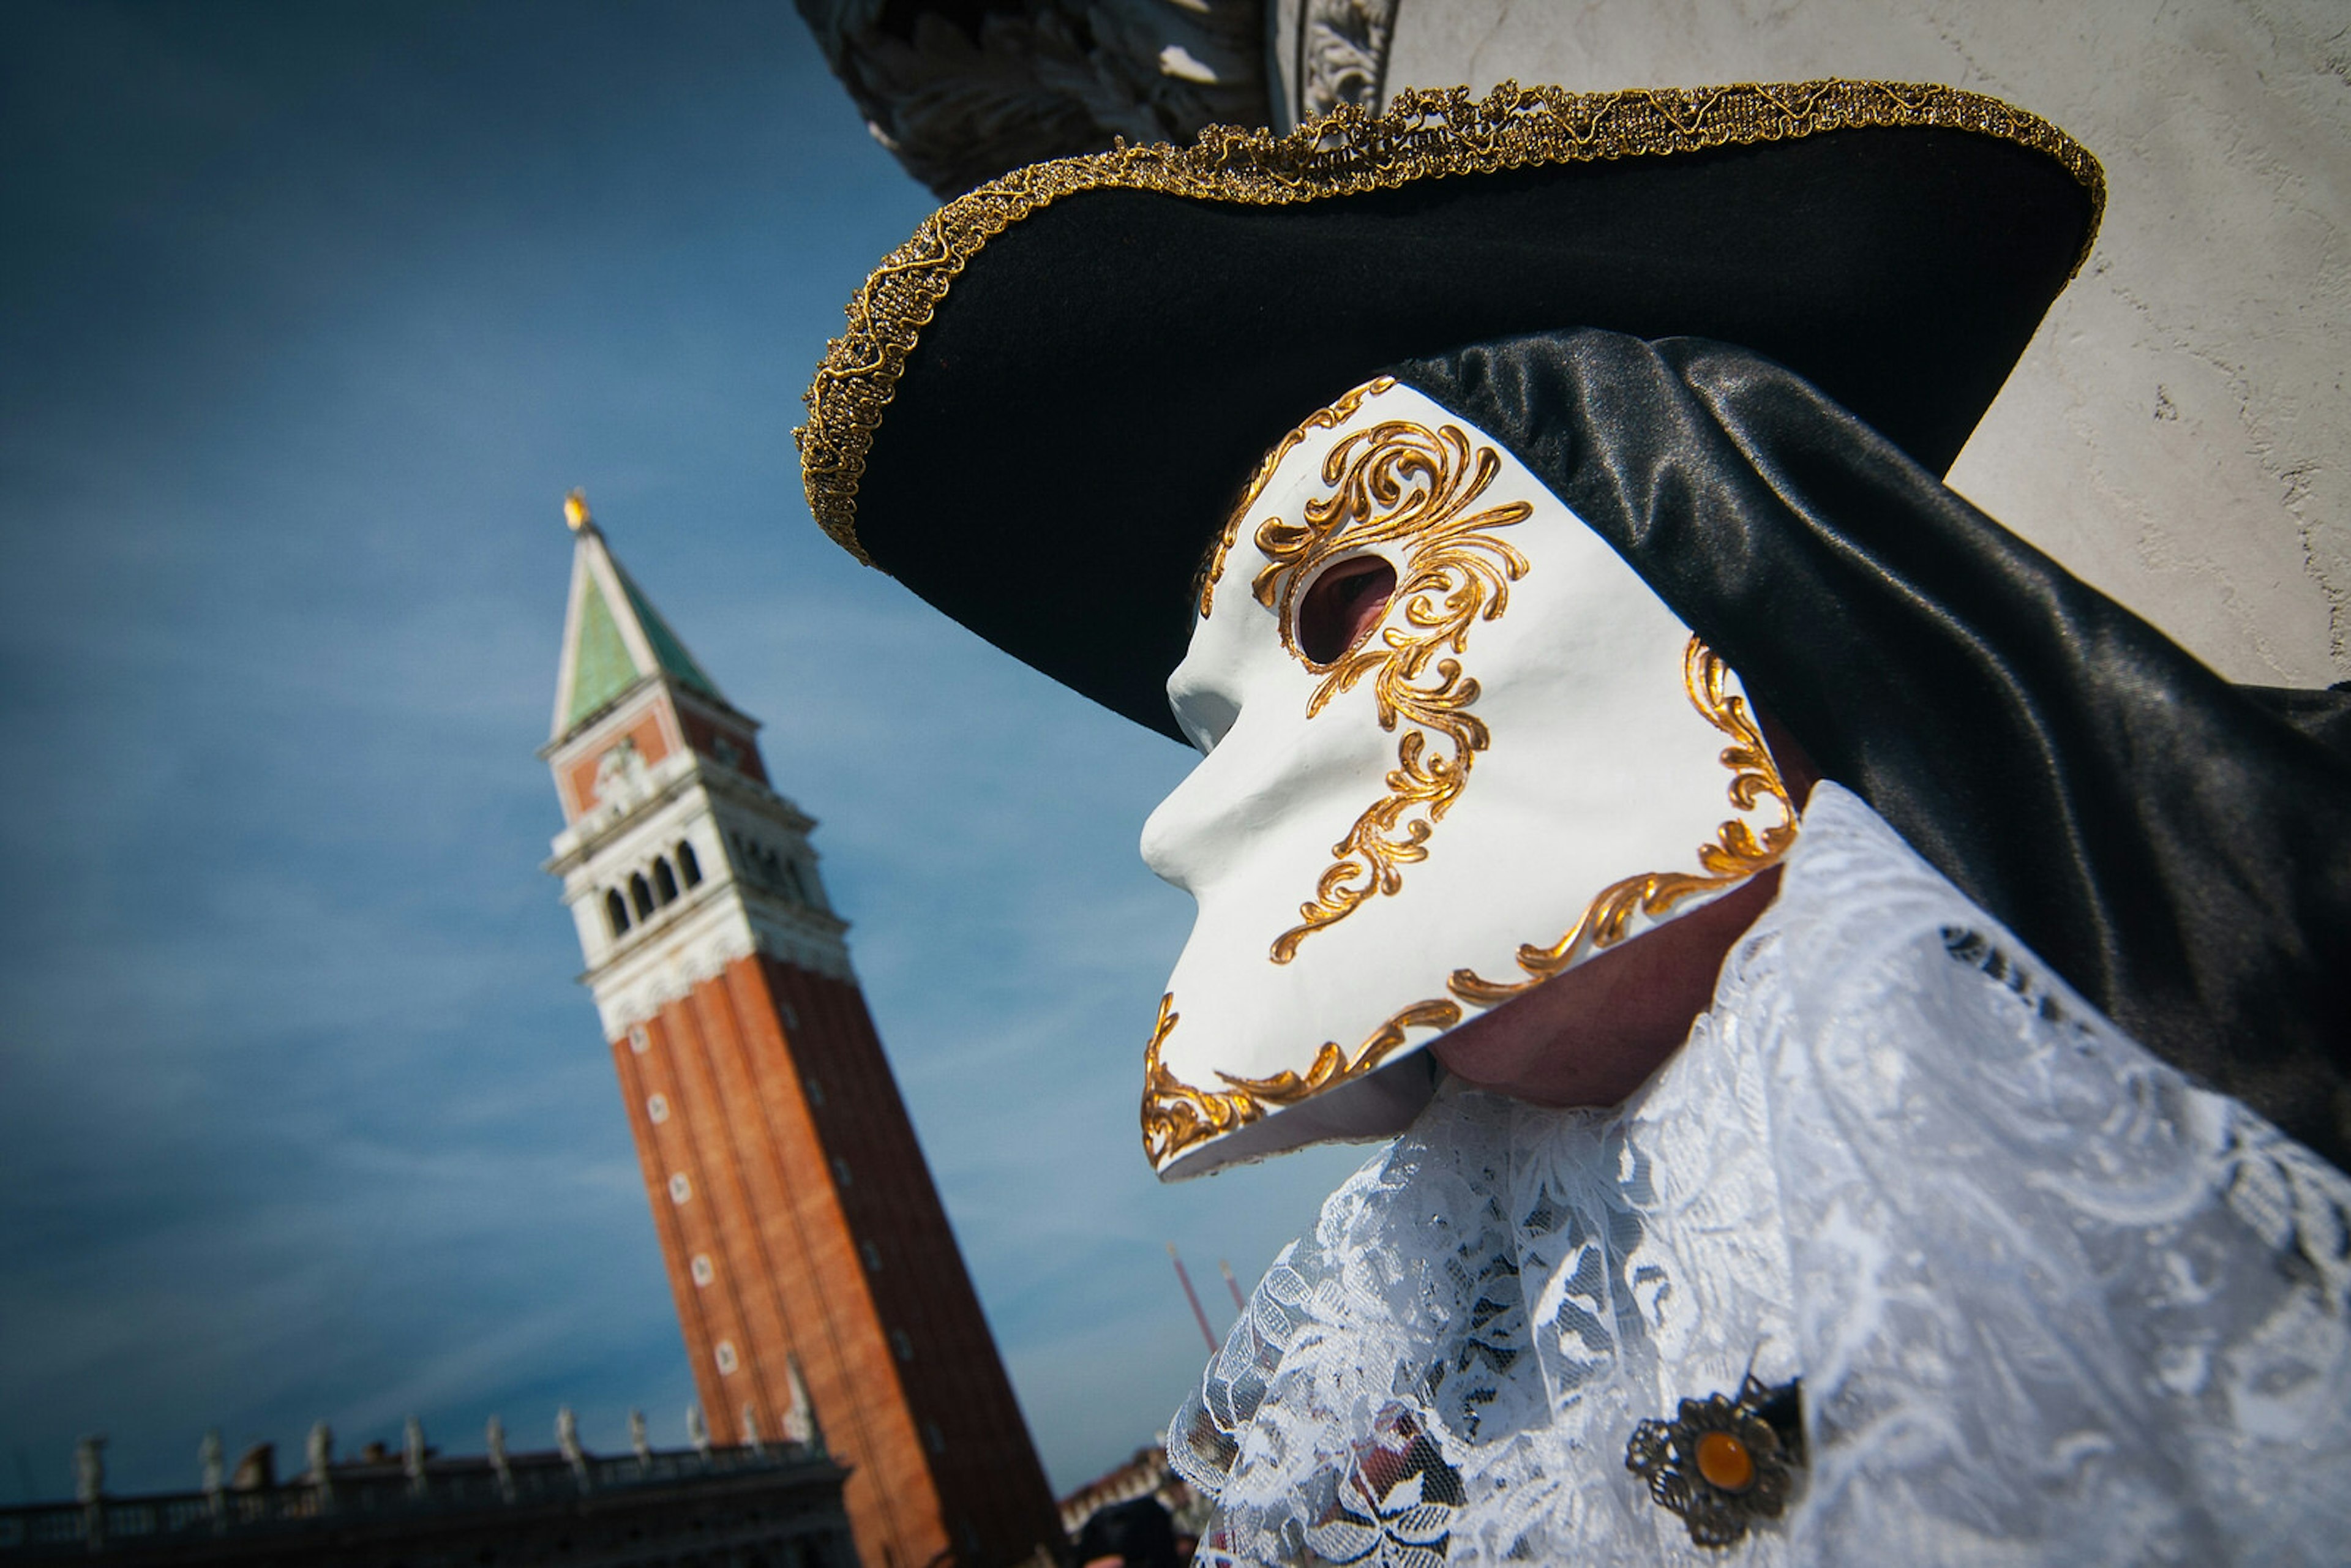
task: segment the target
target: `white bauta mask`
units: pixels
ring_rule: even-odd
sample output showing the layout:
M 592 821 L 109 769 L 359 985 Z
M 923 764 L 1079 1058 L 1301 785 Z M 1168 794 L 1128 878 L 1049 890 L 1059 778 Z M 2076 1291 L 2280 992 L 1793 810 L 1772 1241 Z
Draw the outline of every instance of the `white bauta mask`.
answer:
M 1493 438 L 1413 389 L 1382 379 L 1348 393 L 1269 452 L 1204 569 L 1190 651 L 1167 685 L 1176 715 L 1204 758 L 1144 827 L 1144 859 L 1199 906 L 1147 1051 L 1143 1123 L 1146 1149 L 1162 1177 L 1176 1179 L 1322 1139 L 1386 1135 L 1405 1125 L 1431 1092 L 1428 1040 L 1654 925 L 1703 905 L 1776 860 L 1793 836 L 1793 812 L 1736 680 L 1617 554 Z M 1343 584 L 1379 571 L 1374 555 L 1395 572 L 1386 609 L 1349 644 Z

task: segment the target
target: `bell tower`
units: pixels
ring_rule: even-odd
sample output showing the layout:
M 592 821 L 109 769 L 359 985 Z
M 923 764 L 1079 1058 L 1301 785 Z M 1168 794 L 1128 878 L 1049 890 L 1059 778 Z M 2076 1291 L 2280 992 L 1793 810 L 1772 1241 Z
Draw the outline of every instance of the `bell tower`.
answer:
M 731 705 L 614 558 L 578 491 L 565 504 L 575 546 L 549 760 L 565 821 L 546 869 L 561 879 L 628 1114 L 701 1403 L 718 1442 L 809 1437 L 817 1416 L 831 1451 L 852 1470 L 844 1496 L 860 1554 L 869 1568 L 1014 1563 L 1061 1538 L 1051 1496 L 862 998 L 809 838 L 816 823 L 770 787 L 756 740 L 758 723 Z

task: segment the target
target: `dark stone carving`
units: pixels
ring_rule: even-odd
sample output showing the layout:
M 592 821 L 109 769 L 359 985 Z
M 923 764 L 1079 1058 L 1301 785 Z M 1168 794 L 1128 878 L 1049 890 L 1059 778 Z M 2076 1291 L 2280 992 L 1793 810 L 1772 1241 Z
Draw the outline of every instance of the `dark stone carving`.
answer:
M 1356 103 L 1376 113 L 1382 107 L 1385 92 L 1385 74 L 1400 0 L 1303 0 L 1295 43 L 1298 119 L 1301 120 L 1327 112 L 1343 103 Z
M 1114 141 L 1188 142 L 1207 124 L 1267 127 L 1271 121 L 1265 0 L 795 0 L 874 135 L 914 177 L 946 198 L 1029 162 L 1109 148 Z

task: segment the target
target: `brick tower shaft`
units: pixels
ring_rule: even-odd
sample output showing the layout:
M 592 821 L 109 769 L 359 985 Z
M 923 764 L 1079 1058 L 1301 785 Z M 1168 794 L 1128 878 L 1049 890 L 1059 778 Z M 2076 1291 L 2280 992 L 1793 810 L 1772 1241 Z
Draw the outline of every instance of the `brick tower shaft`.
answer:
M 549 760 L 567 823 L 547 869 L 562 878 L 622 1092 L 701 1402 L 716 1441 L 821 1438 L 852 1469 L 845 1498 L 861 1554 L 871 1568 L 1013 1563 L 1060 1540 L 1057 1516 L 1026 1427 L 850 964 L 843 922 L 830 909 L 809 837 L 815 824 L 768 786 L 752 720 L 729 705 L 617 562 L 575 497 L 576 549 Z

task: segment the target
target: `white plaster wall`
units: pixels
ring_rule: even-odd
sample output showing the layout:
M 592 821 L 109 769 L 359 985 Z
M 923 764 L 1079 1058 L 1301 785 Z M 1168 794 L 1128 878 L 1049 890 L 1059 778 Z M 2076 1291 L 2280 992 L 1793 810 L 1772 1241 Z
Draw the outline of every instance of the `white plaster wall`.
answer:
M 2351 339 L 2351 3 L 2341 0 L 1400 0 L 1388 87 L 1554 82 L 1581 89 L 1844 76 L 1938 81 L 1991 93 L 2046 116 L 2087 145 L 2105 164 L 2110 204 L 2091 264 L 2059 302 L 1949 478 L 1961 492 L 2238 681 L 2319 685 L 2351 675 L 2351 415 L 2344 396 Z

